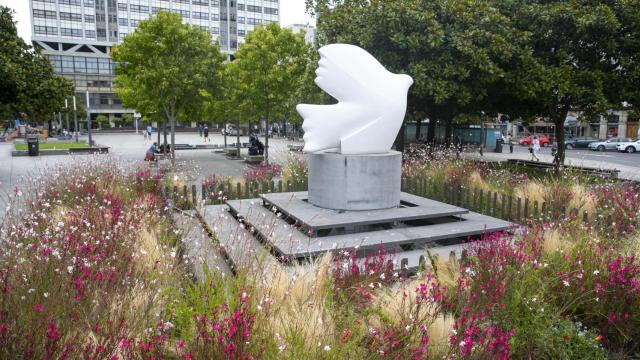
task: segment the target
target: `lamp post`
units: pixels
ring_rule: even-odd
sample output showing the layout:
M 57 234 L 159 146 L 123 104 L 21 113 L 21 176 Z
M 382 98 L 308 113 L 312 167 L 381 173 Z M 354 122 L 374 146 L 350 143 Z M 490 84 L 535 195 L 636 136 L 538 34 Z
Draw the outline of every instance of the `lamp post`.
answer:
M 90 114 L 90 110 L 89 93 L 87 89 L 86 94 L 86 110 L 87 114 L 88 132 L 88 137 L 89 145 L 91 148 L 93 143 L 92 140 L 92 127 Z
M 137 135 L 139 132 L 138 130 L 139 124 L 138 124 L 141 117 L 141 114 L 139 112 L 135 112 L 134 114 L 135 130 Z M 143 130 L 144 132 L 144 129 Z
M 78 135 L 79 135 L 78 128 L 77 113 L 76 102 L 76 98 L 74 93 L 73 100 L 74 119 L 75 140 L 77 144 L 79 142 Z
M 65 101 L 66 123 L 67 130 L 70 134 L 70 123 L 69 119 L 68 102 L 66 98 L 65 97 Z

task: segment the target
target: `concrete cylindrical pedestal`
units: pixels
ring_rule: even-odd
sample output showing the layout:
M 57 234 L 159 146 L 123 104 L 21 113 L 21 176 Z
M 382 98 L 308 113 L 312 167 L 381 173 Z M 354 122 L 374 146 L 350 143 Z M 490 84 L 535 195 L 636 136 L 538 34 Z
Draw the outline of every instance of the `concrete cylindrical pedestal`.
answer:
M 373 210 L 397 207 L 400 203 L 401 177 L 401 153 L 396 151 L 390 151 L 382 154 L 348 155 L 332 152 L 309 153 L 308 162 L 309 171 L 308 198 L 309 203 L 324 208 L 339 210 Z

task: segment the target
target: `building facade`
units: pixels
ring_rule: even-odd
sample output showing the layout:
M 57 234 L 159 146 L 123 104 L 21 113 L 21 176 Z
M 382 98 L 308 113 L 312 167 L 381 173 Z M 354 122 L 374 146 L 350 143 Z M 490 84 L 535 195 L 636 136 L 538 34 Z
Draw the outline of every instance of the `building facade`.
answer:
M 78 0 L 29 0 L 30 7 L 33 45 L 52 61 L 55 72 L 70 80 L 75 84 L 78 101 L 86 102 L 86 91 L 89 93 L 89 110 L 93 117 L 103 114 L 111 118 L 126 113 L 134 113 L 134 109 L 124 109 L 115 92 L 114 86 L 115 76 L 115 65 L 110 56 L 111 47 L 121 42 L 127 34 L 135 31 L 140 21 L 147 19 L 160 11 L 167 11 L 180 14 L 185 22 L 211 33 L 214 40 L 219 42 L 223 51 L 232 54 L 244 40 L 245 36 L 258 25 L 280 21 L 279 0 Z

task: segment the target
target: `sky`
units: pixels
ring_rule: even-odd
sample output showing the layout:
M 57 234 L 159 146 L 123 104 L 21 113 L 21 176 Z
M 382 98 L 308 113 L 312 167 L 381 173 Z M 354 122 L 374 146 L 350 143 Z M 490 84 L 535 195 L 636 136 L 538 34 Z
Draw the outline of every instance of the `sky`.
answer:
M 305 23 L 315 24 L 315 20 L 305 13 L 305 0 L 280 0 L 280 17 L 282 26 L 286 26 L 294 23 L 298 23 L 307 24 Z M 30 43 L 31 31 L 29 9 L 29 0 L 0 0 L 0 5 L 6 6 L 15 10 L 14 20 L 16 20 L 19 35 L 28 43 Z

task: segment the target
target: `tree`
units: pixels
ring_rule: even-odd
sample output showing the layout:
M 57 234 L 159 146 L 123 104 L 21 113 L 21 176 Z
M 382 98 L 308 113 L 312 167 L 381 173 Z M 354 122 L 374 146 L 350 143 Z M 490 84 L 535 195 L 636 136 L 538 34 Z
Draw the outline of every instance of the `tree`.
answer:
M 171 127 L 171 145 L 172 159 L 175 154 L 175 122 L 179 115 L 197 113 L 194 109 L 202 107 L 212 87 L 211 83 L 218 79 L 223 57 L 217 44 L 212 41 L 210 34 L 199 29 L 183 23 L 180 15 L 162 11 L 155 16 L 140 23 L 137 30 L 125 37 L 122 43 L 113 49 L 112 57 L 119 64 L 116 73 L 116 90 L 125 107 L 134 108 L 141 112 L 161 114 Z
M 436 121 L 442 121 L 446 127 L 446 140 L 451 139 L 453 120 L 460 114 L 479 112 L 485 107 L 491 89 L 505 74 L 505 67 L 525 51 L 519 44 L 522 34 L 514 29 L 509 18 L 497 11 L 490 1 L 468 0 L 452 1 L 399 0 L 370 1 L 352 0 L 307 0 L 308 7 L 318 12 L 318 40 L 321 44 L 341 42 L 357 45 L 367 50 L 392 72 L 409 74 L 415 81 L 408 94 L 408 116 L 417 119 L 430 118 L 427 140 L 431 143 L 434 139 Z
M 564 162 L 564 124 L 569 110 L 575 110 L 590 113 L 598 113 L 608 109 L 620 108 L 624 100 L 631 100 L 638 87 L 630 82 L 638 72 L 638 63 L 640 6 L 638 2 L 619 0 L 593 2 L 585 0 L 577 1 L 533 1 L 516 0 L 500 2 L 500 11 L 508 15 L 519 30 L 528 34 L 527 48 L 531 50 L 531 56 L 508 73 L 506 90 L 502 97 L 502 102 L 518 106 L 514 111 L 531 114 L 548 119 L 554 123 L 556 141 L 558 145 L 556 163 L 558 169 Z
M 0 56 L 0 116 L 8 118 L 16 117 L 20 114 L 26 114 L 29 119 L 48 119 L 53 112 L 61 111 L 65 98 L 73 95 L 74 88 L 72 83 L 60 76 L 55 75 L 51 64 L 48 59 L 44 57 L 23 41 L 17 34 L 16 26 L 13 20 L 13 10 L 7 7 L 0 6 Z
M 267 131 L 265 139 L 265 162 L 269 164 L 268 151 L 268 132 L 270 120 L 287 113 L 287 109 L 291 104 L 290 99 L 304 73 L 306 50 L 308 46 L 301 34 L 294 34 L 291 30 L 282 28 L 274 22 L 264 26 L 258 27 L 247 35 L 245 43 L 241 45 L 235 55 L 237 64 L 237 79 L 247 99 L 249 99 L 247 113 L 256 115 L 265 120 Z

